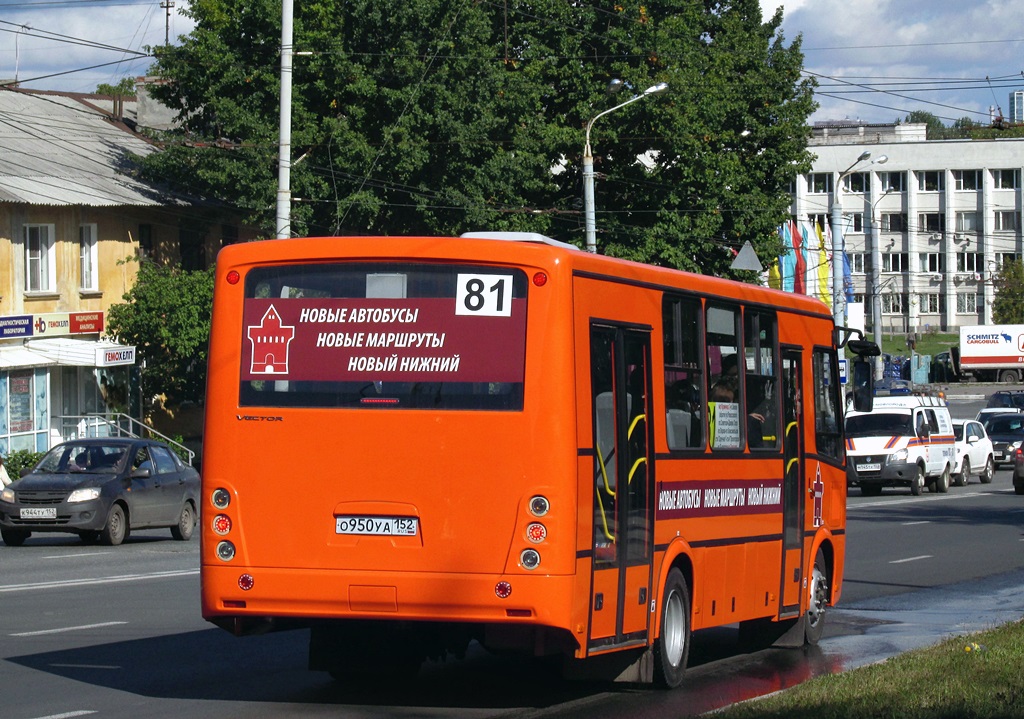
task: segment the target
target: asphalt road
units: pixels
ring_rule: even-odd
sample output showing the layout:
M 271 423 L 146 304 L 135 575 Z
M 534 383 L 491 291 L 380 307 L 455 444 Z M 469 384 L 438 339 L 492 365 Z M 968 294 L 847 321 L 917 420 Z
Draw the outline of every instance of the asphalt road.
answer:
M 238 639 L 203 622 L 199 614 L 198 542 L 175 542 L 166 531 L 137 532 L 120 548 L 85 546 L 72 537 L 37 535 L 20 548 L 0 547 L 0 664 L 3 678 L 0 715 L 6 719 L 66 719 L 90 716 L 105 719 L 316 717 L 544 717 L 589 715 L 593 717 L 682 717 L 793 684 L 816 674 L 850 668 L 958 632 L 964 632 L 1021 616 L 1024 602 L 1024 498 L 1013 495 L 1009 471 L 999 471 L 993 484 L 951 488 L 948 494 L 911 497 L 909 490 L 887 489 L 881 497 L 859 497 L 854 489 L 849 500 L 847 573 L 843 596 L 820 648 L 808 651 L 770 650 L 744 655 L 731 628 L 714 630 L 695 637 L 689 674 L 681 690 L 666 692 L 561 682 L 543 664 L 477 652 L 464 659 L 428 665 L 415 681 L 398 685 L 383 675 L 379 684 L 348 688 L 306 669 L 306 632 L 290 632 Z M 972 416 L 983 401 L 953 399 L 953 416 Z

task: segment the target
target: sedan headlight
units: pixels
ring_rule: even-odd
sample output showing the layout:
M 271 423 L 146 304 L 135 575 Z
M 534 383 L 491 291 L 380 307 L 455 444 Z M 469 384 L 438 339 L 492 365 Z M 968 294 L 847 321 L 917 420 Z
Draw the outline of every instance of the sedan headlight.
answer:
M 79 489 L 74 491 L 68 496 L 67 501 L 69 503 L 88 501 L 97 499 L 100 495 L 100 488 L 86 488 L 84 489 Z
M 892 453 L 889 458 L 889 462 L 906 462 L 908 458 L 908 450 L 904 448 Z
M 1017 441 L 1009 444 L 1007 448 L 1008 452 L 1014 452 L 1019 449 L 1020 449 L 1022 445 L 1022 441 Z
M 5 487 L 0 494 L 0 501 L 10 503 L 15 503 L 15 493 L 13 489 L 9 487 Z

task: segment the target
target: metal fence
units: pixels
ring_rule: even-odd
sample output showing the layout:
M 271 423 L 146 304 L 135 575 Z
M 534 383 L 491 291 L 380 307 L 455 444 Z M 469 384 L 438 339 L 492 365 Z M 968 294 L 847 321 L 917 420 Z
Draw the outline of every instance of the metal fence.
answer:
M 169 445 L 184 459 L 191 465 L 195 457 L 195 452 L 184 445 L 170 438 L 131 416 L 121 413 L 95 413 L 86 415 L 55 417 L 60 423 L 60 434 L 64 441 L 86 438 L 109 437 L 134 437 L 156 439 Z

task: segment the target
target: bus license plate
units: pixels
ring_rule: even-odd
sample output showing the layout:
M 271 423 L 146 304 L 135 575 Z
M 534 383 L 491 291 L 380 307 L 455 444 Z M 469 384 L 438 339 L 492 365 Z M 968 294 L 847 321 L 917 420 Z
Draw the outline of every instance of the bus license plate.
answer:
M 56 507 L 50 507 L 46 508 L 20 508 L 20 519 L 56 519 Z
M 418 518 L 400 517 L 358 516 L 336 516 L 336 534 L 391 536 L 416 536 L 418 529 Z

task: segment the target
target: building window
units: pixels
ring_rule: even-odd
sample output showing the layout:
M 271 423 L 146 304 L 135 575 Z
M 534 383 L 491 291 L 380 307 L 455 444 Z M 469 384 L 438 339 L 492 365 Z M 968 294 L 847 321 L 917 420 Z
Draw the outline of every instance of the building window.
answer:
M 821 229 L 824 234 L 826 229 L 830 227 L 830 219 L 828 214 L 809 214 L 808 219 L 812 226 L 815 226 Z
M 56 276 L 53 245 L 54 225 L 24 225 L 26 292 L 49 292 L 56 289 Z
M 955 183 L 955 189 L 959 191 L 975 191 L 981 189 L 982 185 L 982 170 L 954 170 L 953 175 Z
M 957 272 L 978 272 L 981 265 L 980 253 L 970 252 L 961 252 L 956 254 L 957 262 Z
M 945 272 L 944 253 L 920 253 L 919 257 L 920 261 L 919 268 L 920 272 L 925 273 L 941 273 Z
M 1015 231 L 1019 228 L 1018 212 L 1011 210 L 1007 211 L 996 211 L 994 214 L 994 230 L 999 231 Z
M 906 213 L 883 213 L 881 217 L 882 227 L 882 231 L 893 232 L 906 232 L 908 228 L 908 222 Z
M 851 193 L 863 193 L 867 192 L 870 186 L 870 177 L 868 173 L 860 172 L 848 174 L 844 179 L 843 184 L 844 190 Z
M 892 293 L 882 294 L 881 301 L 883 314 L 893 314 L 902 315 L 904 312 L 904 302 L 902 294 Z
M 922 192 L 939 192 L 944 191 L 944 171 L 922 171 L 917 173 L 918 181 L 918 189 Z
M 1006 263 L 1018 261 L 1019 257 L 1018 253 L 1006 252 L 996 252 L 994 255 L 996 269 L 1000 270 L 1004 267 Z
M 957 293 L 957 313 L 976 313 L 978 305 L 977 294 L 972 292 L 970 293 Z
M 923 232 L 945 232 L 944 213 L 919 213 L 918 218 L 918 231 Z
M 859 304 L 864 303 L 865 299 L 865 295 L 862 293 L 854 293 L 852 302 L 855 304 Z
M 891 272 L 896 273 L 908 271 L 908 253 L 883 253 L 882 258 L 882 272 Z
M 851 269 L 851 273 L 856 274 L 863 274 L 865 271 L 865 254 L 860 252 L 855 252 L 851 253 L 848 253 L 848 257 Z
M 905 191 L 905 174 L 901 172 L 883 172 L 878 174 L 884 192 L 887 188 L 892 192 L 896 192 L 901 193 Z
M 992 171 L 994 188 L 997 189 L 1018 189 L 1020 186 L 1020 169 L 997 169 Z
M 979 228 L 979 216 L 977 212 L 957 212 L 955 216 L 956 228 L 956 232 L 976 232 Z
M 80 289 L 86 291 L 98 291 L 97 262 L 97 224 L 84 224 L 79 226 L 80 260 Z
M 833 188 L 833 177 L 832 173 L 810 173 L 808 176 L 808 192 L 814 194 L 824 194 L 831 193 Z
M 926 293 L 921 296 L 921 308 L 923 313 L 930 314 L 940 314 L 943 312 L 942 303 L 943 296 L 937 293 Z

